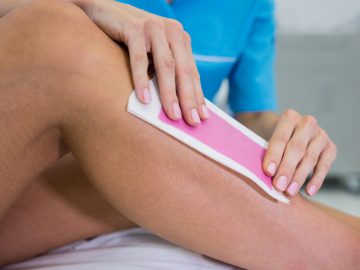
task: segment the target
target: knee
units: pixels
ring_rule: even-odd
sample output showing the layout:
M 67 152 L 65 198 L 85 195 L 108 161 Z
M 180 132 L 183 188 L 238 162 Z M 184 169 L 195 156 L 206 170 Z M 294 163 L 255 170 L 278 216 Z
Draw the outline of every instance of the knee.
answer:
M 29 70 L 33 73 L 37 67 L 43 67 L 40 72 L 48 78 L 59 78 L 62 94 L 68 89 L 74 101 L 74 95 L 85 97 L 97 96 L 96 91 L 91 91 L 97 84 L 105 87 L 104 82 L 108 85 L 125 85 L 131 85 L 127 57 L 123 50 L 114 42 L 97 26 L 91 20 L 80 8 L 70 3 L 53 0 L 33 0 L 17 10 L 13 14 L 14 39 L 12 43 L 17 45 L 17 57 L 25 58 L 30 66 Z
M 11 13 L 9 17 L 10 27 L 13 31 L 12 39 L 13 38 L 17 47 L 16 51 L 25 56 L 27 60 L 32 60 L 34 64 L 45 65 L 49 67 L 54 66 L 67 69 L 70 67 L 77 68 L 85 61 L 91 58 L 94 54 L 90 52 L 99 38 L 105 39 L 105 35 L 101 31 L 88 17 L 80 8 L 70 3 L 53 0 L 33 0 Z

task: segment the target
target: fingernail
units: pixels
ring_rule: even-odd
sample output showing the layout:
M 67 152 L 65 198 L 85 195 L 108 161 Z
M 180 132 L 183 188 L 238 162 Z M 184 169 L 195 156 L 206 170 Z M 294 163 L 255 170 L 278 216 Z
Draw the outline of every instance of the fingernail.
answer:
M 209 118 L 209 114 L 208 110 L 205 105 L 202 105 L 201 110 L 202 110 L 202 114 L 203 114 L 205 118 Z
M 285 176 L 280 176 L 277 181 L 276 186 L 279 190 L 284 191 L 286 189 L 287 183 L 287 177 Z
M 199 124 L 200 122 L 200 118 L 198 113 L 196 109 L 192 109 L 191 112 L 192 119 L 195 123 Z
M 289 187 L 287 190 L 288 193 L 293 196 L 298 192 L 298 184 L 297 182 L 293 182 Z
M 270 163 L 267 168 L 267 171 L 273 176 L 274 175 L 276 171 L 276 167 L 275 163 Z
M 143 94 L 144 102 L 146 103 L 150 103 L 151 101 L 151 97 L 150 92 L 148 88 L 146 88 L 143 90 Z
M 179 104 L 176 102 L 173 104 L 173 112 L 176 119 L 181 119 L 182 117 L 182 115 Z
M 313 185 L 308 189 L 308 193 L 310 196 L 314 196 L 317 190 L 317 187 L 314 185 Z

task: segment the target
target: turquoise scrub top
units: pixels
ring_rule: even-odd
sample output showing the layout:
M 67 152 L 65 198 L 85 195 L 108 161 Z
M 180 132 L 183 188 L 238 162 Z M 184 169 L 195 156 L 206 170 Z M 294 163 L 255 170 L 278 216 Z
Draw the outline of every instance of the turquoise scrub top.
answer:
M 275 110 L 277 106 L 274 78 L 275 38 L 274 5 L 273 0 L 175 0 L 169 5 L 166 0 L 117 0 L 161 16 L 175 19 L 181 22 L 184 28 L 191 36 L 193 53 L 200 74 L 202 87 L 206 98 L 212 101 L 224 79 L 229 79 L 229 89 L 228 104 L 233 113 Z

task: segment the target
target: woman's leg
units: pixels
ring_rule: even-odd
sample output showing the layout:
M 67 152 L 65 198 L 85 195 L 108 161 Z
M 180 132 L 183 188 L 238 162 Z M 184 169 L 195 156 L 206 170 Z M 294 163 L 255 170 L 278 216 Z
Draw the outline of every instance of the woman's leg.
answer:
M 358 217 L 353 216 L 340 211 L 340 210 L 335 209 L 326 205 L 313 201 L 312 203 L 318 207 L 318 208 L 335 218 L 339 220 L 339 221 L 352 227 L 358 231 L 360 231 L 360 218 Z
M 32 24 L 32 29 L 22 35 L 27 38 L 34 33 L 34 24 L 32 19 L 19 22 L 26 15 L 32 14 L 29 9 L 38 9 L 35 16 L 50 13 L 45 25 L 36 25 L 42 21 L 37 19 L 35 25 L 39 27 L 40 33 L 34 44 L 41 43 L 42 53 L 48 49 L 52 57 L 50 62 L 56 69 L 50 69 L 56 75 L 44 84 L 43 69 L 49 70 L 49 59 L 36 57 L 31 59 L 32 67 L 41 73 L 36 76 L 28 72 L 29 62 L 23 69 L 32 80 L 18 89 L 4 79 L 4 73 L 0 71 L 0 80 L 6 91 L 0 91 L 0 100 L 7 99 L 2 108 L 12 109 L 8 104 L 24 94 L 28 95 L 27 103 L 18 102 L 13 111 L 21 115 L 16 119 L 10 115 L 0 116 L 4 126 L 9 126 L 9 131 L 0 133 L 1 142 L 5 141 L 1 164 L 8 156 L 6 169 L 1 169 L 1 183 L 2 213 L 33 177 L 49 164 L 48 155 L 54 160 L 59 157 L 59 136 L 52 140 L 57 143 L 46 143 L 38 138 L 50 127 L 56 127 L 75 156 L 89 179 L 116 209 L 135 222 L 161 236 L 190 249 L 233 264 L 249 268 L 298 269 L 352 269 L 359 266 L 359 235 L 299 197 L 295 197 L 290 205 L 275 203 L 241 177 L 230 172 L 127 113 L 125 109 L 127 100 L 132 87 L 123 52 L 84 17 L 75 19 L 69 18 L 69 14 L 81 15 L 80 11 L 66 7 L 68 22 L 63 16 L 62 10 L 51 2 L 41 2 L 40 8 L 33 4 L 0 20 L 0 33 L 3 38 L 0 45 L 0 59 L 8 60 L 8 52 L 14 51 L 13 44 L 20 38 L 8 30 Z M 15 72 L 19 73 L 16 63 L 25 59 L 16 51 L 16 60 L 8 64 Z M 68 54 L 78 52 L 77 58 L 69 57 L 59 45 L 75 46 Z M 10 126 L 15 121 L 25 121 L 19 136 L 17 128 Z M 53 97 L 44 96 L 42 90 L 50 90 Z M 33 45 L 27 55 L 36 56 Z M 30 147 L 36 140 L 37 152 Z M 87 49 L 78 44 L 92 44 Z M 24 156 L 21 149 L 26 149 L 29 154 Z M 48 144 L 49 152 L 42 149 Z M 52 7 L 47 7 L 47 3 L 52 3 Z M 35 103 L 40 100 L 44 103 Z
M 125 229 L 136 226 L 110 206 L 105 200 L 94 188 L 83 173 L 75 159 L 69 154 L 48 169 L 26 189 L 22 195 L 12 206 L 0 224 L 0 253 L 5 257 L 21 259 L 40 254 L 54 248 L 76 241 L 113 231 Z M 315 205 L 337 218 L 342 222 L 360 231 L 360 219 L 356 218 L 317 203 Z

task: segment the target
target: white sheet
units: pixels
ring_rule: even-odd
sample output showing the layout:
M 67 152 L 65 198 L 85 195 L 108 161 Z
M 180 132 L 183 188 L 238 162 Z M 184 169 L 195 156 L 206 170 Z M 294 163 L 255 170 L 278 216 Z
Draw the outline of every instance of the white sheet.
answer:
M 140 228 L 132 229 L 100 236 L 88 241 L 80 241 L 52 251 L 39 257 L 3 268 L 3 270 L 17 269 L 20 270 L 31 269 L 54 270 L 145 270 L 153 269 L 160 270 L 226 270 L 239 269 L 222 263 L 214 261 L 196 253 L 187 250 L 172 244 Z

